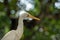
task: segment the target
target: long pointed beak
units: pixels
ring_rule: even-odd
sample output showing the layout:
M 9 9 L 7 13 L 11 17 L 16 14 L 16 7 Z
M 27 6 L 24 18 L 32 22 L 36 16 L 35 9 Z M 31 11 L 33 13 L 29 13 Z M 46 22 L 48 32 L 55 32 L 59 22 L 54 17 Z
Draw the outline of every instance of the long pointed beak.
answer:
M 30 14 L 29 15 L 28 17 L 39 21 L 40 19 L 35 17 Z

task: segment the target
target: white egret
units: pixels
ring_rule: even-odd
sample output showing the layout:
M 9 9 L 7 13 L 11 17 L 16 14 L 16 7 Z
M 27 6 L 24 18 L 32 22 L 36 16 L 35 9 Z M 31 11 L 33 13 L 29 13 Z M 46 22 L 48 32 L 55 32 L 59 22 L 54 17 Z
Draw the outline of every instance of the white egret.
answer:
M 20 40 L 23 34 L 23 19 L 26 18 L 30 18 L 38 20 L 40 20 L 40 19 L 35 17 L 24 11 L 20 11 L 19 13 L 18 11 L 19 18 L 18 25 L 16 30 L 12 30 L 7 33 L 1 40 Z

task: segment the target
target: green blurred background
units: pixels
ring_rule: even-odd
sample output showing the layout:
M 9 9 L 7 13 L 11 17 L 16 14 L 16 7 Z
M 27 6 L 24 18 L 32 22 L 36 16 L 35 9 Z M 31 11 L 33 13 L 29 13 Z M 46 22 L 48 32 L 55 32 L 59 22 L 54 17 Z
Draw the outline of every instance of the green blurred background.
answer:
M 32 8 L 31 10 L 28 10 L 29 13 L 31 13 L 33 15 L 41 19 L 40 21 L 32 20 L 30 22 L 29 20 L 24 20 L 24 33 L 21 39 L 21 40 L 60 40 L 60 6 L 56 6 L 55 3 L 58 3 L 57 5 L 59 4 L 60 0 L 31 0 L 31 1 L 34 1 L 32 3 L 34 5 L 34 8 Z M 17 6 L 17 2 L 19 2 L 18 0 L 0 0 L 0 40 L 1 40 L 2 37 L 4 36 L 6 33 L 9 32 L 10 30 L 15 30 L 17 28 L 17 24 L 18 24 L 18 18 L 15 18 L 15 15 L 18 10 L 21 10 L 22 5 L 20 5 L 19 7 Z M 25 6 L 23 5 L 23 8 L 25 10 L 24 8 Z M 29 5 L 28 5 L 29 6 Z M 21 7 L 20 6 L 21 6 Z M 19 7 L 20 7 L 20 8 Z

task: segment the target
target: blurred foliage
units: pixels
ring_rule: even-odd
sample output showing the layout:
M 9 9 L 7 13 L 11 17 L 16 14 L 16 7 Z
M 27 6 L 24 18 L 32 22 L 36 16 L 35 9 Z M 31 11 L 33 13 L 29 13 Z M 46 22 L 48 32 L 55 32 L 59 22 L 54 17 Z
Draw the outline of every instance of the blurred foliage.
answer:
M 58 33 L 60 35 L 60 10 L 56 8 L 55 8 L 54 3 L 56 2 L 55 0 L 50 0 L 51 2 L 50 4 L 48 3 L 48 0 L 34 0 L 35 3 L 34 5 L 35 5 L 35 8 L 32 10 L 29 11 L 32 15 L 37 16 L 40 15 L 41 21 L 39 24 L 35 25 L 35 27 L 31 29 L 28 29 L 27 27 L 24 27 L 24 35 L 23 35 L 21 40 L 24 40 L 24 38 L 26 38 L 26 37 L 30 37 L 30 40 L 53 40 L 54 39 L 54 35 L 55 35 L 55 37 L 57 37 L 55 38 L 56 40 L 60 40 L 60 37 L 59 36 L 57 36 Z M 6 15 L 7 13 L 6 13 L 6 8 L 5 6 L 4 3 L 0 2 L 0 40 L 8 31 L 10 31 L 11 21 L 10 18 Z M 10 11 L 13 10 L 15 11 L 18 10 L 18 8 L 16 4 L 18 0 L 12 0 L 8 2 L 8 6 L 9 6 Z M 42 15 L 43 15 L 44 17 L 43 18 L 41 18 Z M 10 15 L 13 16 L 13 14 Z M 46 12 L 46 10 L 48 11 Z M 33 34 L 33 32 L 35 33 Z M 49 7 L 47 8 L 47 7 Z M 41 14 L 43 14 L 41 15 Z M 49 4 L 49 5 L 48 5 Z M 45 9 L 46 8 L 46 9 Z M 46 12 L 46 13 L 45 12 Z M 46 14 L 46 15 L 45 14 Z M 44 16 L 45 15 L 45 16 Z M 32 35 L 33 34 L 33 35 Z M 31 35 L 32 35 L 32 36 Z M 31 36 L 31 37 L 30 36 Z M 28 39 L 28 38 L 27 38 Z M 56 38 L 57 38 L 57 39 Z

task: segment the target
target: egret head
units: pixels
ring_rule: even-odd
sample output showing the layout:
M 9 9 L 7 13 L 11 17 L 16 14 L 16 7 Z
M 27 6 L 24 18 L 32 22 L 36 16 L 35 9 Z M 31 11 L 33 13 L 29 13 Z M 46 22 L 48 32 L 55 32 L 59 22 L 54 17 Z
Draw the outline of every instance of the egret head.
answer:
M 27 12 L 25 11 L 19 11 L 19 14 L 18 12 L 19 17 L 24 19 L 27 18 L 27 19 L 30 18 L 38 20 L 40 20 L 40 19 L 33 16 Z

